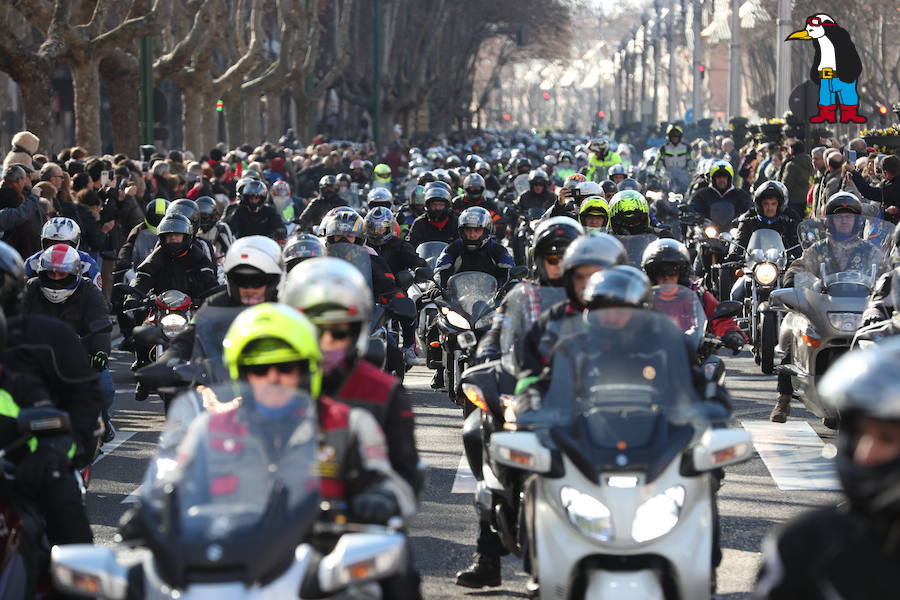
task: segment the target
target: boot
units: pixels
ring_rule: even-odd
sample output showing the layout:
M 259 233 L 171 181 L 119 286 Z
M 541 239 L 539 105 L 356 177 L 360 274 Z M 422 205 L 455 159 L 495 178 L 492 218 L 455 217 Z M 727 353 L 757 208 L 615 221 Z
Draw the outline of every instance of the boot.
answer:
M 791 396 L 786 394 L 780 394 L 778 397 L 777 402 L 770 415 L 770 421 L 777 423 L 785 423 L 790 413 L 790 408 Z
M 444 372 L 442 368 L 438 368 L 432 378 L 430 386 L 432 389 L 437 390 L 443 389 L 445 387 L 444 378 Z
M 841 119 L 841 123 L 867 123 L 867 117 L 858 114 L 858 105 L 840 105 Z
M 824 123 L 822 122 L 837 123 L 837 118 L 836 116 L 837 104 L 831 105 L 818 105 L 819 113 L 809 119 L 809 123 Z
M 501 572 L 500 557 L 496 555 L 480 553 L 475 553 L 473 564 L 469 566 L 467 570 L 461 571 L 457 573 L 456 585 L 469 588 L 481 588 L 486 586 L 495 587 L 501 585 Z
M 149 397 L 149 392 L 144 385 L 140 382 L 138 382 L 135 388 L 134 399 L 137 401 L 144 401 Z

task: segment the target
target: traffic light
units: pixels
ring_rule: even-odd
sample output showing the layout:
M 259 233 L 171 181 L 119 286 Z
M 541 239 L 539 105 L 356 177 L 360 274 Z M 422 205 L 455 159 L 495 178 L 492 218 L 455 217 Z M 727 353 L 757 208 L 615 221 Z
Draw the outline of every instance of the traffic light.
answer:
M 878 111 L 882 116 L 887 115 L 888 111 L 888 107 L 887 106 L 883 104 L 879 104 L 878 107 Z
M 511 114 L 509 113 L 504 113 L 502 116 L 503 120 L 506 121 L 510 121 L 511 119 Z
M 703 64 L 699 64 L 697 68 L 698 71 L 702 80 L 705 78 L 706 66 Z
M 548 92 L 544 92 L 542 95 L 544 100 L 550 100 L 551 96 L 552 95 Z
M 219 99 L 216 104 L 216 111 L 219 112 L 223 112 L 224 110 L 224 104 L 223 100 Z
M 602 110 L 599 110 L 597 114 L 598 118 L 603 119 L 606 117 L 606 111 Z

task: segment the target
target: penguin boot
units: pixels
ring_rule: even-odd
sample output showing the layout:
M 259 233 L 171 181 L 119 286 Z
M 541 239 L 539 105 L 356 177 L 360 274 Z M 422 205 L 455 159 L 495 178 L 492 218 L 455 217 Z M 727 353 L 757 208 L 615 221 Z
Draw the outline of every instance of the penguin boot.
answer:
M 858 105 L 840 105 L 841 119 L 841 123 L 866 123 L 867 121 L 866 117 L 858 114 Z
M 822 122 L 837 123 L 837 118 L 836 114 L 837 108 L 837 104 L 832 105 L 818 105 L 819 113 L 809 119 L 809 123 L 824 123 Z

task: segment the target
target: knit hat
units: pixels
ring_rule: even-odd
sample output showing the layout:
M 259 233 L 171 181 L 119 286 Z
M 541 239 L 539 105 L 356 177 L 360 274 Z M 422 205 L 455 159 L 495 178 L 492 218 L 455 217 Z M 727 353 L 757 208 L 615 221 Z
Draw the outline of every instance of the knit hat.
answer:
M 39 138 L 29 131 L 23 131 L 17 133 L 12 139 L 12 148 L 5 158 L 3 163 L 4 169 L 7 165 L 18 163 L 33 168 L 32 155 L 37 152 L 40 142 Z

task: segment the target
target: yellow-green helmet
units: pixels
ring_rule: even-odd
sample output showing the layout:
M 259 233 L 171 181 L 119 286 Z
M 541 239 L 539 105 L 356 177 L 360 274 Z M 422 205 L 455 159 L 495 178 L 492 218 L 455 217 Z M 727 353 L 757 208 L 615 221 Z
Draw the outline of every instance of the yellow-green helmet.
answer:
M 586 231 L 593 232 L 593 231 L 602 232 L 606 230 L 606 226 L 601 228 L 589 227 L 585 224 L 585 218 L 591 216 L 607 218 L 607 226 L 609 221 L 609 206 L 605 198 L 598 196 L 590 196 L 582 201 L 579 209 L 578 220 L 580 224 L 584 227 Z
M 232 379 L 239 379 L 241 366 L 275 364 L 299 361 L 307 361 L 309 377 L 309 392 L 313 398 L 317 398 L 321 392 L 322 372 L 319 366 L 321 355 L 315 328 L 305 315 L 290 307 L 275 303 L 264 303 L 244 309 L 234 320 L 223 341 L 225 365 Z
M 380 181 L 390 181 L 392 173 L 390 166 L 384 163 L 380 163 L 374 167 L 374 174 L 376 178 Z
M 624 190 L 615 194 L 609 203 L 609 211 L 610 225 L 613 233 L 623 235 L 631 235 L 648 232 L 650 224 L 650 212 L 649 205 L 643 195 L 633 190 Z
M 730 162 L 723 160 L 716 160 L 711 164 L 708 174 L 709 174 L 710 182 L 717 174 L 721 174 L 720 171 L 725 171 L 733 182 L 734 176 L 734 170 Z

